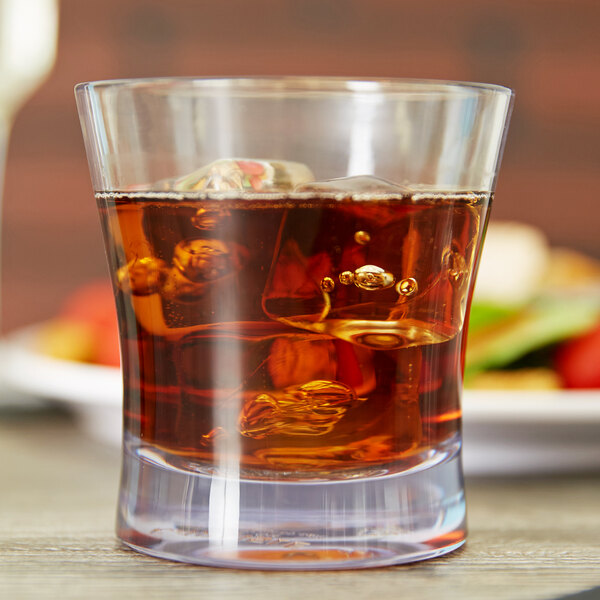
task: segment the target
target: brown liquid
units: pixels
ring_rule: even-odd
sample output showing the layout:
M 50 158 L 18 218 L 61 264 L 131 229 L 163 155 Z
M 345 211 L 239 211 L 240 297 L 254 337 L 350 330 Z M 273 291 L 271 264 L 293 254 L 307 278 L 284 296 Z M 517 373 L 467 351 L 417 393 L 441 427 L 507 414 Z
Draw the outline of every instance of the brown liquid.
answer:
M 463 323 L 477 250 L 484 229 L 490 197 L 482 194 L 442 194 L 339 201 L 324 197 L 209 199 L 190 194 L 97 194 L 117 294 L 125 383 L 125 429 L 128 434 L 158 449 L 174 464 L 201 471 L 229 461 L 239 462 L 247 476 L 266 477 L 275 472 L 293 472 L 297 477 L 376 467 L 394 471 L 410 468 L 459 431 L 463 347 Z

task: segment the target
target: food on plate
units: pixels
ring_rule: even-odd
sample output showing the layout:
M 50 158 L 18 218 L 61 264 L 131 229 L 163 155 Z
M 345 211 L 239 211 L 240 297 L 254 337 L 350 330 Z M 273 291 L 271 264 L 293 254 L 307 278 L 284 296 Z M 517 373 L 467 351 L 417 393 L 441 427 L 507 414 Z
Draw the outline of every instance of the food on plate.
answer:
M 495 389 L 518 390 L 548 390 L 557 389 L 562 387 L 562 380 L 558 373 L 551 368 L 547 367 L 536 367 L 534 368 L 523 368 L 512 370 L 495 370 L 483 371 L 469 379 L 468 385 L 469 389 L 479 389 L 484 390 Z
M 557 350 L 555 357 L 555 366 L 566 388 L 600 388 L 600 325 L 582 336 L 568 341 Z
M 471 309 L 465 368 L 465 387 L 512 388 L 531 389 L 600 387 L 600 349 L 593 355 L 595 340 L 588 341 L 588 336 L 600 326 L 600 262 L 575 251 L 550 247 L 541 232 L 528 225 L 505 222 L 490 224 L 483 251 Z
M 108 281 L 101 280 L 91 282 L 81 287 L 68 297 L 57 317 L 45 323 L 40 329 L 36 346 L 39 351 L 55 358 L 115 366 L 120 366 L 120 356 L 116 312 L 113 292 Z

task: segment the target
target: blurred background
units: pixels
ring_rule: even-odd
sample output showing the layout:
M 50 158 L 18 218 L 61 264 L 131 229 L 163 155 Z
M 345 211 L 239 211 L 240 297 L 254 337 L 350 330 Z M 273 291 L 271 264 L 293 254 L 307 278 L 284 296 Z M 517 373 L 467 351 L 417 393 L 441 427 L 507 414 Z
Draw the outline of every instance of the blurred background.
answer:
M 103 247 L 73 95 L 73 85 L 82 81 L 113 78 L 188 75 L 334 75 L 358 77 L 410 77 L 466 80 L 501 84 L 516 89 L 516 102 L 497 190 L 493 219 L 514 220 L 540 226 L 553 245 L 570 247 L 600 258 L 600 202 L 597 197 L 600 159 L 600 2 L 596 0 L 505 0 L 497 3 L 478 0 L 421 0 L 415 3 L 396 0 L 173 0 L 61 0 L 57 60 L 48 78 L 16 115 L 10 140 L 5 177 L 2 235 L 3 327 L 4 332 L 53 316 L 69 293 L 88 280 L 107 277 Z

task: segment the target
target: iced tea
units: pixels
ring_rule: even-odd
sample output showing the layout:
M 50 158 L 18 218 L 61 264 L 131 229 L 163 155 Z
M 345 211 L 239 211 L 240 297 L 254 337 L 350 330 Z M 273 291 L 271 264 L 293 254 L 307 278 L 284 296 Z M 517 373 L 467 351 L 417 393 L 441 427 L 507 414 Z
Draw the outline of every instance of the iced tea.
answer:
M 307 193 L 270 196 L 246 193 L 219 196 L 189 193 L 132 192 L 96 194 L 116 284 L 125 384 L 125 438 L 159 453 L 169 465 L 200 472 L 213 472 L 220 461 L 234 457 L 246 478 L 267 478 L 285 473 L 287 478 L 353 477 L 361 473 L 391 473 L 413 468 L 434 458 L 439 450 L 459 443 L 464 321 L 476 254 L 485 226 L 491 195 L 480 193 L 416 193 L 359 197 Z

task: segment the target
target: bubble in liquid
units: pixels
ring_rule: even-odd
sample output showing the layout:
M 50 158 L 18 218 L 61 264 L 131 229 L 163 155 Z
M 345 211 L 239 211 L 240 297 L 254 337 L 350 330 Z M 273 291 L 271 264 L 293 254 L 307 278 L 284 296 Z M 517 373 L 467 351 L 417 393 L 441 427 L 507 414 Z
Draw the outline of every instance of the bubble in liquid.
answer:
M 396 285 L 396 290 L 399 295 L 404 296 L 410 296 L 417 292 L 418 286 L 416 279 L 410 277 L 400 280 Z
M 173 263 L 177 269 L 191 281 L 196 282 L 202 282 L 214 280 L 222 277 L 232 270 L 231 259 L 228 249 L 223 243 L 217 240 L 193 239 L 187 239 L 178 243 L 174 250 Z
M 339 275 L 339 279 L 342 284 L 345 285 L 349 285 L 353 283 L 354 281 L 354 273 L 350 271 L 344 271 Z
M 354 284 L 361 289 L 370 290 L 377 290 L 389 288 L 394 285 L 395 281 L 394 275 L 380 267 L 373 265 L 365 265 L 355 270 L 354 275 Z
M 230 215 L 229 211 L 222 209 L 216 209 L 200 208 L 191 219 L 192 224 L 198 229 L 206 231 L 216 228 L 220 221 Z
M 359 231 L 355 232 L 354 237 L 355 242 L 361 245 L 367 245 L 371 240 L 371 238 L 369 233 L 365 231 Z
M 146 257 L 136 258 L 118 270 L 116 275 L 119 288 L 134 295 L 150 295 L 159 291 L 166 278 L 166 264 L 163 260 L 150 256 L 144 256 Z
M 335 284 L 334 280 L 330 277 L 324 277 L 321 281 L 320 285 L 322 290 L 325 292 L 331 292 L 335 289 Z

